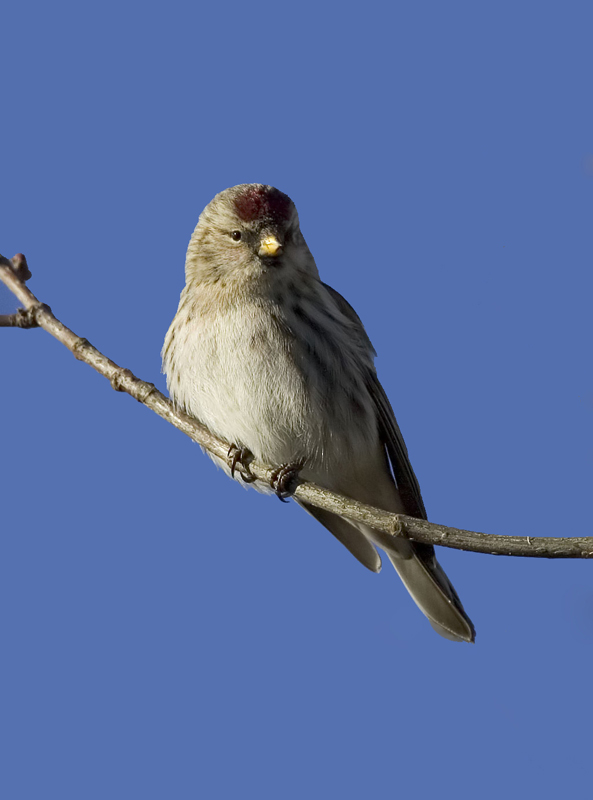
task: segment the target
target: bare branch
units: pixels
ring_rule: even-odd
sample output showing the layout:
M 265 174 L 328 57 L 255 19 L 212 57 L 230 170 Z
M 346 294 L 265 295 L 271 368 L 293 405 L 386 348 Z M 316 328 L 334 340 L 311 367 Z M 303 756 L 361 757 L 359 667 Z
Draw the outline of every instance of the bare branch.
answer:
M 15 327 L 26 328 L 39 327 L 33 313 L 32 315 L 31 310 L 19 309 L 14 314 L 8 315 L 0 315 L 0 327 Z
M 554 558 L 593 558 L 593 537 L 556 538 L 501 536 L 447 527 L 420 519 L 386 512 L 334 493 L 312 483 L 299 481 L 294 493 L 297 498 L 313 505 L 339 514 L 355 521 L 366 523 L 385 536 L 386 544 L 392 536 L 404 536 L 423 543 L 476 552 L 497 555 Z M 127 393 L 176 427 L 209 452 L 225 461 L 229 451 L 229 443 L 218 438 L 196 420 L 176 408 L 153 384 L 137 379 L 130 370 L 120 367 L 100 352 L 84 338 L 78 336 L 56 318 L 49 307 L 37 299 L 24 283 L 31 276 L 24 257 L 20 254 L 11 261 L 0 255 L 0 279 L 25 307 L 14 314 L 0 317 L 0 326 L 41 327 L 67 347 L 77 359 L 86 363 L 110 381 L 114 389 Z M 274 472 L 274 466 L 253 461 L 249 466 L 250 471 L 259 480 L 268 484 Z

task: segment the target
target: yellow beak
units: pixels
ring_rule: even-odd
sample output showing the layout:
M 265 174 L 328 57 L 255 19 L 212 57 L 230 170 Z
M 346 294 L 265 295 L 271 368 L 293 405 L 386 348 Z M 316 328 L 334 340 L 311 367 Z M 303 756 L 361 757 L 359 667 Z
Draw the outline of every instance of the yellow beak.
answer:
M 277 255 L 281 249 L 281 245 L 277 238 L 273 236 L 269 236 L 261 241 L 260 246 L 258 253 L 261 256 L 271 256 L 273 257 Z

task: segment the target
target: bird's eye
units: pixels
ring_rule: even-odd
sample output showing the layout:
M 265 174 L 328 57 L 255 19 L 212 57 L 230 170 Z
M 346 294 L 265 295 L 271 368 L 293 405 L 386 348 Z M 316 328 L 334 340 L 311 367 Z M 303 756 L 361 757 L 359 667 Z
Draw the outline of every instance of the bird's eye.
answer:
M 235 241 L 240 241 L 242 237 L 241 231 L 237 230 L 235 230 L 231 232 L 231 238 Z

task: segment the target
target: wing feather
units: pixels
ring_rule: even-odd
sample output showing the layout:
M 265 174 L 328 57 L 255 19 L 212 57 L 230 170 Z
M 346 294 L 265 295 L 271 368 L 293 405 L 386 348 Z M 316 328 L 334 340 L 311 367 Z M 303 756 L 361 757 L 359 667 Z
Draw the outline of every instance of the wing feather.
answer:
M 436 558 L 434 546 L 412 541 L 412 558 L 403 558 L 397 554 L 397 549 L 386 550 L 389 557 L 414 600 L 440 635 L 458 641 L 474 642 L 475 630 L 454 588 Z M 367 388 L 376 408 L 379 433 L 386 450 L 395 482 L 407 514 L 419 518 L 428 519 L 417 478 L 412 467 L 404 440 L 393 410 L 385 392 L 378 379 L 372 360 L 374 349 L 356 312 L 344 298 L 327 284 L 323 284 L 341 312 L 352 323 L 354 331 L 358 336 L 361 347 L 370 356 L 365 376 Z M 366 553 L 357 552 L 357 548 L 341 539 L 364 564 Z
M 428 519 L 417 478 L 412 467 L 404 440 L 391 405 L 373 367 L 369 366 L 366 377 L 367 388 L 376 408 L 380 434 L 386 449 L 396 483 L 407 512 L 411 516 Z M 327 284 L 323 284 L 342 313 L 353 323 L 362 341 L 373 355 L 374 349 L 359 317 L 350 304 L 335 290 Z

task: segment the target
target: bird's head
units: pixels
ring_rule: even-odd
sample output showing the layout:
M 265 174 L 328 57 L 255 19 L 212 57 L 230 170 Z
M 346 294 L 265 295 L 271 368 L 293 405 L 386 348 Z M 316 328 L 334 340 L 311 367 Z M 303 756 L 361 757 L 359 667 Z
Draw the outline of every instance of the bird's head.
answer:
M 274 187 L 260 184 L 243 184 L 228 189 L 218 194 L 203 211 L 190 243 L 186 264 L 187 279 L 202 282 L 245 282 L 257 280 L 260 276 L 289 269 L 304 270 L 317 275 L 315 264 L 299 228 L 299 220 L 295 205 L 289 197 Z

